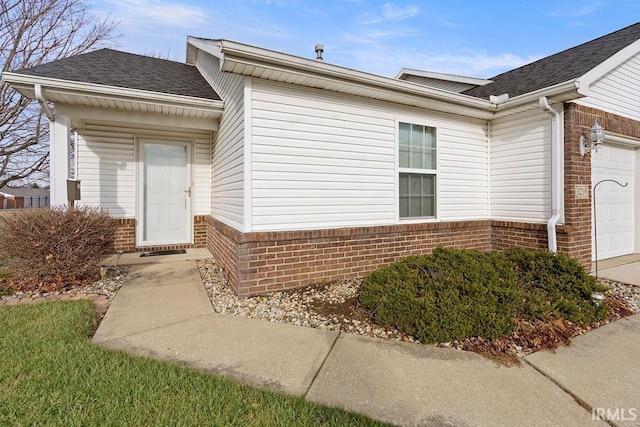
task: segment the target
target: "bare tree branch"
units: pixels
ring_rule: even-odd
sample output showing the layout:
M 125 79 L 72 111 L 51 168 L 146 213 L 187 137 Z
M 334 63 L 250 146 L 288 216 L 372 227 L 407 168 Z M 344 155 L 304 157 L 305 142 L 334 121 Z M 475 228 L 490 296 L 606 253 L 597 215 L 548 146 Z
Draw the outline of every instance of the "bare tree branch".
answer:
M 27 68 L 108 46 L 118 36 L 114 33 L 117 24 L 108 17 L 102 20 L 98 19 L 89 13 L 88 7 L 83 0 L 0 0 L 0 59 L 2 66 L 2 72 Z M 0 83 L 0 187 L 23 180 L 28 177 L 45 178 L 49 162 L 49 149 L 48 145 L 49 131 L 48 123 L 38 105 L 15 91 L 3 79 Z

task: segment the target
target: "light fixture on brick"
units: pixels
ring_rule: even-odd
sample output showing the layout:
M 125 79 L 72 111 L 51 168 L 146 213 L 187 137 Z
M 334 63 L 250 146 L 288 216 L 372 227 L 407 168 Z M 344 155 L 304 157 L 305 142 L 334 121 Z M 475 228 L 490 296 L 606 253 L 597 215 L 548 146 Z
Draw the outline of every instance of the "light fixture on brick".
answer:
M 597 151 L 599 147 L 602 143 L 606 135 L 603 127 L 598 124 L 596 120 L 589 133 L 587 138 L 584 134 L 580 136 L 580 152 L 583 157 L 587 152 L 589 152 L 593 150 Z M 589 145 L 587 142 L 588 139 Z

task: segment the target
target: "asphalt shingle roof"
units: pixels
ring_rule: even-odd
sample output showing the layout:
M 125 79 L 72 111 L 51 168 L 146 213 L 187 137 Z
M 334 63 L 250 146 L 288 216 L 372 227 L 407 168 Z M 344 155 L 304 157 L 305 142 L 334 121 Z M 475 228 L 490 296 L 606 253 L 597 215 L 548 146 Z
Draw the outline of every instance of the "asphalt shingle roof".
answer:
M 490 95 L 501 95 L 507 93 L 513 97 L 574 79 L 580 77 L 624 48 L 640 39 L 640 22 L 580 45 L 501 74 L 491 78 L 494 82 L 486 85 L 468 89 L 462 93 L 475 97 L 488 99 Z
M 215 100 L 220 100 L 219 96 L 207 82 L 195 67 L 183 63 L 129 53 L 105 48 L 87 53 L 20 70 L 14 72 L 19 74 L 106 85 L 208 99 Z

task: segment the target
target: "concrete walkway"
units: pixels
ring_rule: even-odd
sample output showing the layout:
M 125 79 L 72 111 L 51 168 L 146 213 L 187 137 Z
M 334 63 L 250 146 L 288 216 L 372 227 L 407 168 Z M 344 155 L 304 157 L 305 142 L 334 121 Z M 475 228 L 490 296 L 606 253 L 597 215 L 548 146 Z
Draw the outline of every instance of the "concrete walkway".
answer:
M 610 425 L 640 425 L 640 315 L 622 320 L 575 338 L 571 347 L 562 348 L 555 353 L 541 352 L 527 357 L 521 367 L 499 366 L 478 354 L 415 344 L 392 342 L 349 334 L 281 324 L 214 313 L 191 256 L 174 258 L 166 257 L 161 263 L 132 265 L 131 271 L 94 336 L 94 342 L 105 347 L 170 361 L 221 374 L 258 386 L 304 397 L 308 400 L 367 414 L 374 418 L 401 425 L 448 426 L 505 425 L 534 426 L 551 425 L 574 426 L 608 425 L 602 419 L 593 419 L 592 410 L 605 414 L 609 408 Z

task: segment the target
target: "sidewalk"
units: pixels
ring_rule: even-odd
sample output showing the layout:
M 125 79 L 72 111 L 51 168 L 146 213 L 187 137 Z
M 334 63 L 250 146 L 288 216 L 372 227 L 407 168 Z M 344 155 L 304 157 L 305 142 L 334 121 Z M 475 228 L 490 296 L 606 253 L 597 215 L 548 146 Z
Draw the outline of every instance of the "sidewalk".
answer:
M 621 408 L 640 413 L 640 347 L 640 316 L 624 319 L 574 339 L 574 344 L 555 353 L 541 352 L 527 357 L 521 367 L 499 366 L 478 354 L 415 344 L 394 342 L 349 334 L 268 322 L 214 313 L 192 259 L 166 257 L 161 263 L 133 265 L 124 287 L 118 293 L 93 339 L 97 345 L 170 361 L 232 377 L 246 383 L 304 397 L 309 400 L 366 414 L 374 418 L 400 425 L 459 426 L 492 425 L 561 425 L 565 426 L 608 425 L 601 419 L 592 420 L 591 408 Z M 613 425 L 638 425 L 638 420 L 617 422 Z

